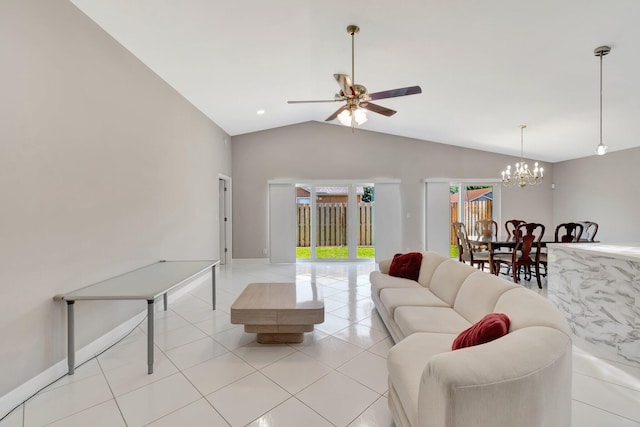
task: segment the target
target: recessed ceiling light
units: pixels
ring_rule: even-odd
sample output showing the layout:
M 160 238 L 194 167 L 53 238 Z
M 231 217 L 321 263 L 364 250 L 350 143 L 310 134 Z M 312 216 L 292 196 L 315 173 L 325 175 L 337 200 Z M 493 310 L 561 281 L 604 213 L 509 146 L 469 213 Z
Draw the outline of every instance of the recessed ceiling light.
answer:
M 265 112 L 265 110 L 263 109 L 259 109 L 258 111 L 257 109 L 257 114 L 259 115 L 263 115 Z

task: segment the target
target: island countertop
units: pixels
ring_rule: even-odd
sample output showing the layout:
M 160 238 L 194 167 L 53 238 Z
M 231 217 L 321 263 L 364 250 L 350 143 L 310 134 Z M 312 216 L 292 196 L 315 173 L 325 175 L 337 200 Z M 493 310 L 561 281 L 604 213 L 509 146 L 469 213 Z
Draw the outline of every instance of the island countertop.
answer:
M 640 244 L 567 243 L 569 244 L 549 244 L 547 295 L 550 301 L 564 313 L 572 330 L 574 338 L 605 351 L 614 359 L 640 366 Z
M 581 252 L 595 255 L 606 256 L 631 261 L 640 262 L 640 243 L 622 243 L 618 244 L 610 243 L 573 243 L 569 244 L 563 243 L 550 243 L 546 246 L 553 248 L 570 251 Z

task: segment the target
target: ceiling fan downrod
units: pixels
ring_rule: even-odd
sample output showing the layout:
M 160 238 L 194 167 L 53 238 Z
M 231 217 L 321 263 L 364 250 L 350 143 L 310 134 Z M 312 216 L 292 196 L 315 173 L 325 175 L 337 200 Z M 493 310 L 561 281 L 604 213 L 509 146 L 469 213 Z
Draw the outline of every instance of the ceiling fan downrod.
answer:
M 360 29 L 357 25 L 349 25 L 347 28 L 347 32 L 351 35 L 352 41 L 352 71 L 351 75 L 352 83 L 354 86 L 356 81 L 355 78 L 354 66 L 355 58 L 354 60 L 355 54 L 354 56 L 355 44 L 355 34 L 359 33 Z

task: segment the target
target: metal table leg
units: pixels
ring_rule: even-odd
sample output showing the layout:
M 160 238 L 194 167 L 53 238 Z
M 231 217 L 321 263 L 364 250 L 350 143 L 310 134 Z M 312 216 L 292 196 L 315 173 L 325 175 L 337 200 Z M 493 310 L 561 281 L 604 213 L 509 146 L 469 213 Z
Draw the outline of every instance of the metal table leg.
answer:
M 67 308 L 68 312 L 67 316 L 68 336 L 68 374 L 73 375 L 75 371 L 75 342 L 74 331 L 75 327 L 74 322 L 74 305 L 75 301 L 71 300 L 67 300 Z
M 148 357 L 148 374 L 153 374 L 154 352 L 154 300 L 147 300 L 148 305 L 147 310 L 148 308 L 148 338 L 147 347 Z

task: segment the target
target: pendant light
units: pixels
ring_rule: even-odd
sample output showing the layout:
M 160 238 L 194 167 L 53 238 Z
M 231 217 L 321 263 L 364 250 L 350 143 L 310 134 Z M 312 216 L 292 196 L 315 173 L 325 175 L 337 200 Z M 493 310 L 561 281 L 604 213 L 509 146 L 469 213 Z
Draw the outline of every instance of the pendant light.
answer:
M 603 155 L 607 153 L 608 147 L 603 144 L 602 131 L 602 110 L 603 112 L 602 103 L 602 66 L 602 57 L 610 53 L 611 49 L 609 46 L 601 46 L 594 49 L 594 54 L 600 58 L 600 120 L 599 124 L 600 128 L 600 139 L 599 144 L 596 149 L 596 155 Z

